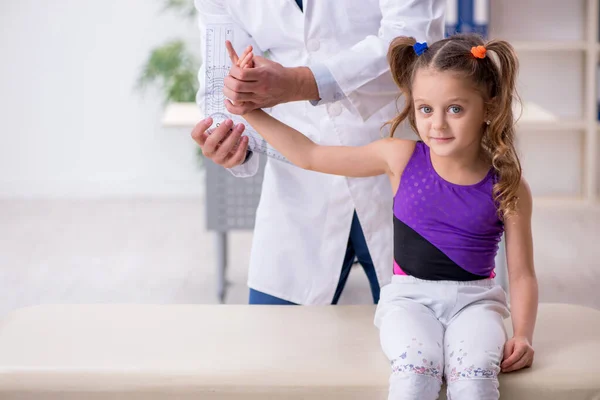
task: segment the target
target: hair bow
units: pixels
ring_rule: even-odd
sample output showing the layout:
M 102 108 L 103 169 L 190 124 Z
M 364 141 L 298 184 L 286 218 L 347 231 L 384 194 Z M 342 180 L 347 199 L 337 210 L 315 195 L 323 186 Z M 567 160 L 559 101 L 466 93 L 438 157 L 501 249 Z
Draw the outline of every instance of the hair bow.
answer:
M 486 57 L 486 49 L 484 46 L 478 45 L 480 46 L 475 46 L 471 48 L 471 53 L 474 57 L 482 59 Z
M 417 56 L 419 56 L 423 54 L 428 48 L 428 46 L 426 42 L 421 42 L 423 43 L 418 42 L 413 45 L 413 48 Z

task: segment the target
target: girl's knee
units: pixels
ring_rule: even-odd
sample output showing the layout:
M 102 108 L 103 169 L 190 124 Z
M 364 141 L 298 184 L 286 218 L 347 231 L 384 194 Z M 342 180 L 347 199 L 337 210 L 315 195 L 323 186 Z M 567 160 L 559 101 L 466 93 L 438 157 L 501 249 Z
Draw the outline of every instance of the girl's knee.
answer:
M 416 375 L 430 377 L 435 379 L 441 382 L 443 374 L 443 352 L 441 344 L 437 343 L 423 343 L 414 337 L 410 342 L 403 345 L 396 349 L 396 354 L 387 354 L 391 362 L 391 371 L 392 375 Z
M 446 348 L 445 361 L 445 375 L 446 379 L 449 384 L 456 381 L 474 379 L 487 379 L 496 380 L 500 371 L 500 365 L 503 351 L 503 347 L 497 344 L 491 344 L 470 346 L 466 345 L 465 341 L 461 341 L 458 345 L 453 346 L 451 345 Z
M 496 380 L 500 371 L 500 356 L 494 352 L 483 352 L 471 354 L 467 351 L 459 353 L 455 351 L 449 354 L 445 366 L 445 373 L 448 384 L 462 380 L 470 380 L 474 379 L 481 380 Z
M 478 380 L 483 379 L 497 380 L 500 369 L 499 367 L 490 365 L 472 364 L 471 365 L 463 367 L 452 366 L 445 374 L 449 384 L 457 381 L 463 380 L 478 379 Z
M 429 400 L 437 399 L 442 384 L 443 368 L 443 353 L 440 346 L 439 348 L 426 347 L 421 343 L 414 339 L 411 344 L 405 345 L 401 352 L 390 358 L 391 364 L 391 370 L 389 392 L 388 400 Z

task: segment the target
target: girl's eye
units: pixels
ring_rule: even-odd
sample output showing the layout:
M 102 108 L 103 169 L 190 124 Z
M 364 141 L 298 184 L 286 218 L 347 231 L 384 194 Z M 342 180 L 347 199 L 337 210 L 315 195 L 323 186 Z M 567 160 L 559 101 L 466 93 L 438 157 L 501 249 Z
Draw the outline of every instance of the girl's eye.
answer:
M 450 112 L 454 114 L 460 113 L 459 112 L 463 109 L 459 106 L 450 106 L 449 109 Z
M 422 113 L 427 114 L 431 113 L 432 111 L 431 107 L 427 106 L 422 106 L 419 108 Z

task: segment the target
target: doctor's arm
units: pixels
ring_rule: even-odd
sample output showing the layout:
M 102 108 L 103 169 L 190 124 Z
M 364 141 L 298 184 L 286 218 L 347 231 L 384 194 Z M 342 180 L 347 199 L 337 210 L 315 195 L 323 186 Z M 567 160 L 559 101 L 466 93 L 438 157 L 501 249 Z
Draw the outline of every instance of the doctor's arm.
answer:
M 314 71 L 324 67 L 329 71 L 347 99 L 360 116 L 365 120 L 398 97 L 398 90 L 390 74 L 386 57 L 391 40 L 399 36 L 411 36 L 420 41 L 434 42 L 443 38 L 446 0 L 412 0 L 408 1 L 388 0 L 379 0 L 382 17 L 377 36 L 368 36 L 350 48 L 333 55 L 322 64 L 314 66 Z
M 347 98 L 354 109 L 365 120 L 384 106 L 395 100 L 399 93 L 390 74 L 386 56 L 390 42 L 398 36 L 413 36 L 419 41 L 433 42 L 443 38 L 443 25 L 446 0 L 412 0 L 408 1 L 388 0 L 379 0 L 382 17 L 377 35 L 368 36 L 350 48 L 331 55 L 325 62 L 301 67 L 287 68 L 277 63 L 259 56 L 255 57 L 255 68 L 249 70 L 233 67 L 225 81 L 225 95 L 236 102 L 244 101 L 243 104 L 227 105 L 227 109 L 233 114 L 242 115 L 254 109 L 271 107 L 275 105 L 292 101 L 309 100 L 314 106 Z
M 224 82 L 224 93 L 227 98 L 233 100 L 234 104 L 227 104 L 227 110 L 233 114 L 242 115 L 256 109 L 273 107 L 279 104 L 295 101 L 309 100 L 318 102 L 320 93 L 312 70 L 306 66 L 292 67 L 285 67 L 278 63 L 260 56 L 255 56 L 253 68 L 244 69 L 233 64 Z M 239 48 L 234 45 L 235 50 Z

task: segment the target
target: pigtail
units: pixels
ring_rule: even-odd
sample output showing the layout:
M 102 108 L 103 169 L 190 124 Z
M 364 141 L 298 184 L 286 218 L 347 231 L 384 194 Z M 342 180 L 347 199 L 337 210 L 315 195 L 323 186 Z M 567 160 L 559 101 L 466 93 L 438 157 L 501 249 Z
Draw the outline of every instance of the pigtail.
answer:
M 499 206 L 499 211 L 504 218 L 515 212 L 517 208 L 517 193 L 521 180 L 522 170 L 515 146 L 515 132 L 513 110 L 512 105 L 513 99 L 518 99 L 516 92 L 516 80 L 518 68 L 518 61 L 515 50 L 508 42 L 500 40 L 492 40 L 485 46 L 486 50 L 493 53 L 496 57 L 500 74 L 496 74 L 495 91 L 492 95 L 492 106 L 490 112 L 491 117 L 482 143 L 490 155 L 492 164 L 499 176 L 499 180 L 494 186 L 494 196 Z
M 418 56 L 413 47 L 417 41 L 411 37 L 400 36 L 396 38 L 391 42 L 387 55 L 387 60 L 390 66 L 390 72 L 396 84 L 405 96 L 405 102 L 403 110 L 394 118 L 384 125 L 390 125 L 390 136 L 393 136 L 398 126 L 408 117 L 412 115 L 412 98 L 410 88 L 414 66 Z M 416 128 L 414 118 L 409 118 L 411 124 L 416 133 Z

